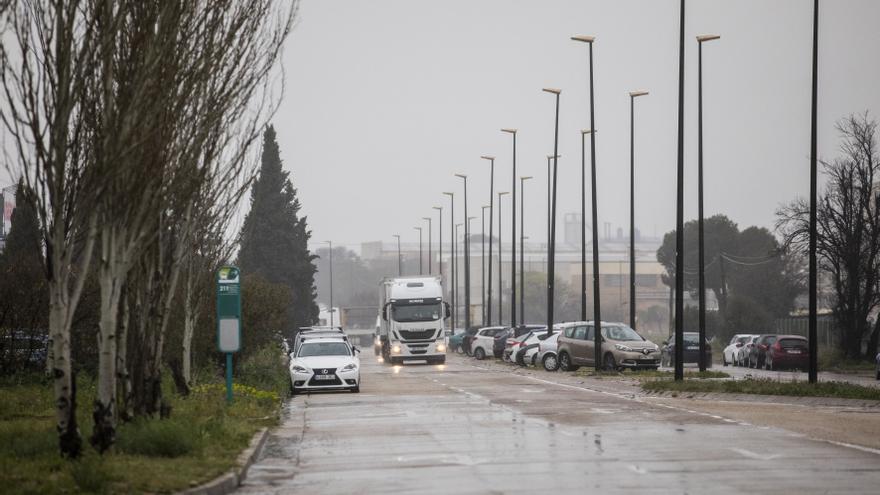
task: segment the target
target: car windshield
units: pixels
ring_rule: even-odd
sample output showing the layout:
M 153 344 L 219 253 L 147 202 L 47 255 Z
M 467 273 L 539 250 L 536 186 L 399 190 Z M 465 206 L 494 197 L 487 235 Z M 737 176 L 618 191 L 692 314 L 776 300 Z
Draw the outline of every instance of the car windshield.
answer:
M 328 356 L 350 356 L 351 354 L 348 344 L 341 342 L 307 342 L 302 344 L 297 357 Z
M 395 303 L 392 303 L 392 318 L 398 322 L 412 322 L 435 321 L 441 318 L 442 310 L 440 302 L 423 303 L 421 304 L 407 303 Z
M 621 341 L 640 341 L 644 340 L 637 332 L 628 326 L 618 325 L 602 325 L 602 334 L 606 339 Z

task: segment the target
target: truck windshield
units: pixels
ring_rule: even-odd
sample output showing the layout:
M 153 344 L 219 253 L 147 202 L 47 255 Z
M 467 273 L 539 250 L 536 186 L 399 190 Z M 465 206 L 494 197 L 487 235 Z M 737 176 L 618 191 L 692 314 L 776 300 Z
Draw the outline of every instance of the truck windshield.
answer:
M 392 303 L 392 316 L 395 321 L 400 322 L 411 322 L 434 321 L 440 319 L 442 312 L 442 307 L 440 303 L 436 302 L 430 302 L 432 303 L 416 304 L 409 303 L 405 304 Z

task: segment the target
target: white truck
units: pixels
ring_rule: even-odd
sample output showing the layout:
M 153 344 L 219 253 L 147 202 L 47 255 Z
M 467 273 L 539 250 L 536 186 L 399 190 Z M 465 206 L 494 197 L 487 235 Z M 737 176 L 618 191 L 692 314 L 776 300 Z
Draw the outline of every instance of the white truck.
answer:
M 430 364 L 444 364 L 446 348 L 444 322 L 450 315 L 449 304 L 443 301 L 443 294 L 441 276 L 412 276 L 407 277 L 385 278 L 380 284 L 380 319 L 376 344 L 385 362 L 392 364 L 400 364 L 408 360 L 426 361 Z

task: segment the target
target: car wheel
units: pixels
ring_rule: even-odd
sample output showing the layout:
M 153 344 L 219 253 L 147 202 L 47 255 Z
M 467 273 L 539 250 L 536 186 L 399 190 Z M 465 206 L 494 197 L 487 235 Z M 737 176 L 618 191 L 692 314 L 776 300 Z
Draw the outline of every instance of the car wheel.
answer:
M 615 371 L 617 368 L 616 361 L 612 353 L 606 353 L 603 360 L 604 369 L 608 371 Z
M 543 366 L 546 371 L 556 371 L 559 367 L 559 365 L 556 354 L 546 354 L 543 359 Z M 878 372 L 878 379 L 880 379 L 880 372 Z
M 726 354 L 723 353 L 722 356 L 722 363 L 724 367 L 728 366 L 728 363 L 726 359 Z
M 563 371 L 576 371 L 579 367 L 573 365 L 571 361 L 570 355 L 566 352 L 564 352 L 559 355 L 559 369 Z
M 531 360 L 531 366 L 536 366 L 537 354 L 538 353 L 536 353 L 532 355 Z
M 292 382 L 290 384 L 289 390 L 289 394 L 291 397 L 297 395 L 297 391 Z
M 478 360 L 483 360 L 485 357 L 485 351 L 480 347 L 478 347 L 475 351 L 474 349 L 473 356 Z
M 767 362 L 766 369 L 772 371 L 775 369 L 772 359 L 768 359 Z

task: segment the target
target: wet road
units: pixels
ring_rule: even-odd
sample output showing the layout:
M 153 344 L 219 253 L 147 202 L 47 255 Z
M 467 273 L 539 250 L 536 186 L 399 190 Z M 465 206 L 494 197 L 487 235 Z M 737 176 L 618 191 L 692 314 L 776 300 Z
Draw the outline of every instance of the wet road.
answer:
M 880 484 L 880 452 L 817 441 L 782 429 L 759 426 L 663 401 L 656 401 L 609 387 L 586 389 L 575 379 L 552 373 L 518 374 L 454 355 L 446 366 L 411 365 L 397 368 L 379 364 L 365 354 L 362 360 L 363 385 L 361 394 L 339 393 L 295 397 L 286 405 L 283 425 L 274 431 L 261 458 L 251 469 L 241 493 L 544 493 L 557 491 L 623 493 L 876 493 Z

